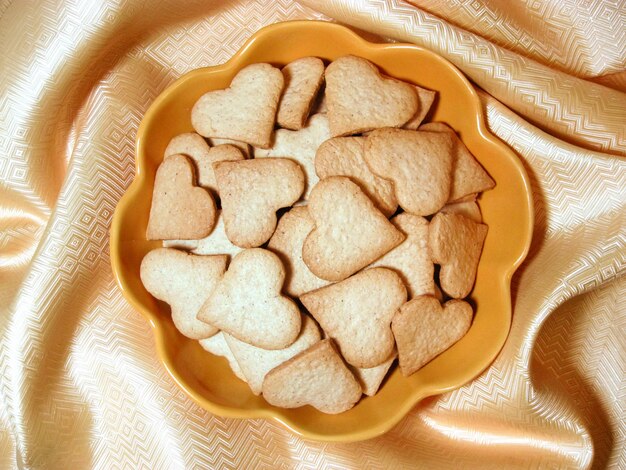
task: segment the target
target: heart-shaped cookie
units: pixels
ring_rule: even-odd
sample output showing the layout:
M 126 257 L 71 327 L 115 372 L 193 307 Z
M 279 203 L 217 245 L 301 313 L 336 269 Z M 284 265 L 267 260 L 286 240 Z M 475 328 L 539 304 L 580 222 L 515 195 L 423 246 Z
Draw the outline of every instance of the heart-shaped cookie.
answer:
M 394 341 L 390 325 L 395 312 L 407 300 L 407 291 L 400 277 L 391 270 L 383 268 L 371 268 L 363 271 L 343 281 L 303 295 L 300 299 L 306 308 L 318 322 L 325 332 L 336 341 L 342 355 L 348 363 L 356 367 L 369 368 L 379 365 L 389 359 L 393 351 Z
M 334 176 L 321 180 L 311 192 L 308 205 L 309 213 L 315 224 L 315 228 L 306 238 L 303 245 L 302 256 L 305 263 L 316 276 L 331 281 L 341 281 L 377 259 L 404 241 L 404 235 L 393 226 L 356 184 L 346 177 Z
M 441 287 L 445 293 L 454 298 L 464 298 L 470 293 L 475 281 L 478 264 L 488 229 L 487 225 L 476 222 L 462 215 L 451 213 L 440 212 L 431 219 L 429 234 L 429 244 L 432 260 L 441 266 L 439 277 Z
M 198 319 L 207 322 L 242 341 L 264 349 L 284 349 L 295 341 L 301 329 L 301 319 L 299 310 L 295 303 L 281 294 L 285 273 L 284 268 L 277 256 L 269 251 L 259 248 L 245 250 L 234 257 L 226 273 L 198 312 Z
M 220 331 L 214 335 L 208 338 L 199 340 L 201 347 L 212 354 L 223 357 L 227 360 L 232 371 L 240 380 L 247 382 L 246 378 L 224 337 L 224 333 Z
M 243 373 L 250 388 L 255 395 L 261 394 L 263 381 L 268 372 L 319 341 L 321 337 L 319 329 L 310 316 L 303 314 L 301 331 L 295 342 L 285 349 L 275 350 L 268 350 L 256 347 L 235 338 L 227 334 L 224 335 L 227 343 Z
M 473 313 L 472 308 L 467 302 L 459 300 L 451 300 L 445 303 L 443 307 L 437 299 L 431 296 L 419 296 L 403 305 L 393 318 L 392 327 L 398 350 L 400 368 L 404 376 L 409 376 L 449 348 L 465 335 L 471 325 Z
M 199 186 L 212 190 L 216 195 L 217 189 L 212 164 L 218 161 L 230 161 L 243 160 L 245 157 L 240 149 L 232 145 L 219 145 L 214 147 L 210 147 L 203 137 L 195 133 L 186 133 L 175 136 L 169 143 L 164 154 L 166 158 L 176 154 L 182 154 L 192 159 L 195 165 L 197 172 L 197 181 Z
M 140 268 L 140 276 L 143 284 L 150 293 L 158 299 L 168 303 L 171 307 L 172 320 L 179 331 L 184 335 L 193 339 L 208 338 L 219 331 L 214 326 L 198 320 L 196 316 L 201 307 L 226 271 L 227 255 L 203 256 L 192 255 L 182 251 L 166 248 L 160 248 L 151 251 L 143 258 Z
M 325 73 L 328 114 L 332 137 L 356 134 L 382 127 L 400 127 L 412 118 L 418 110 L 418 100 L 416 91 L 410 84 L 382 76 L 377 67 L 365 59 L 348 55 L 334 60 L 327 68 Z
M 428 245 L 429 237 L 429 222 L 421 216 L 416 216 L 405 212 L 394 217 L 390 221 L 407 237 L 402 243 L 373 263 L 371 267 L 383 267 L 391 269 L 400 275 L 405 283 L 410 298 L 419 295 L 435 293 L 434 272 L 434 264 L 431 258 Z
M 270 157 L 279 157 L 292 159 L 300 165 L 304 171 L 305 175 L 305 188 L 303 199 L 307 200 L 311 190 L 319 180 L 318 176 L 316 173 L 315 162 L 316 152 L 319 146 L 330 137 L 327 117 L 323 114 L 316 114 L 311 116 L 304 127 L 296 131 L 285 129 L 278 129 L 275 133 L 274 141 L 270 149 L 255 149 L 255 158 Z
M 242 68 L 233 79 L 228 89 L 211 91 L 201 96 L 192 108 L 191 117 L 192 124 L 197 133 L 205 137 L 232 139 L 245 142 L 255 146 L 266 148 L 270 143 L 278 105 L 284 83 L 283 75 L 280 70 L 266 63 L 258 63 Z
M 225 232 L 223 219 L 218 210 L 217 222 L 214 229 L 209 236 L 198 240 L 166 240 L 162 242 L 164 247 L 183 249 L 197 255 L 210 255 L 223 254 L 232 257 L 243 250 L 236 246 L 229 240 Z
M 452 128 L 441 122 L 431 122 L 418 127 L 420 131 L 431 132 L 445 132 L 452 136 L 453 140 L 453 174 L 450 193 L 449 200 L 456 202 L 468 195 L 485 191 L 493 188 L 496 184 L 493 180 L 471 153 Z
M 212 196 L 206 189 L 195 186 L 195 168 L 189 159 L 183 155 L 178 154 L 165 159 L 157 169 L 149 218 L 146 234 L 148 240 L 171 239 L 198 239 L 207 236 L 212 230 L 216 221 L 216 207 Z
M 393 182 L 399 205 L 407 212 L 423 216 L 435 213 L 448 201 L 452 179 L 453 137 L 447 133 L 423 132 L 399 129 L 377 129 L 367 137 L 364 156 L 367 164 L 372 172 Z
M 372 173 L 363 158 L 366 137 L 338 137 L 327 140 L 320 145 L 315 156 L 315 171 L 320 178 L 325 178 L 331 176 L 346 176 L 358 184 L 365 193 L 386 216 L 392 215 L 397 209 L 398 203 L 395 195 L 393 183 Z
M 454 213 L 462 215 L 478 223 L 482 223 L 482 215 L 479 207 L 476 201 L 466 201 L 449 203 L 444 206 L 441 210 L 441 212 Z
M 310 110 L 319 89 L 323 81 L 325 67 L 323 62 L 319 58 L 313 57 L 304 57 L 289 63 L 282 70 L 285 81 L 284 91 L 280 100 L 279 106 L 276 118 L 278 125 L 284 128 L 295 130 L 301 129 L 304 125 L 307 119 Z
M 364 394 L 370 396 L 374 396 L 377 392 L 381 384 L 398 355 L 395 351 L 388 360 L 377 366 L 370 368 L 365 368 L 349 367 L 360 384 Z
M 251 158 L 251 146 L 247 143 L 231 139 L 221 138 L 208 138 L 207 140 L 212 147 L 216 147 L 222 145 L 232 145 L 236 147 L 241 151 L 245 158 Z
M 424 119 L 430 110 L 436 97 L 436 92 L 415 85 L 414 87 L 417 93 L 419 104 L 417 113 L 402 127 L 405 129 L 416 130 Z
M 304 173 L 298 164 L 288 159 L 280 158 L 261 158 L 234 162 L 218 162 L 213 165 L 221 201 L 226 234 L 232 243 L 240 247 L 247 248 L 260 246 L 272 236 L 277 223 L 276 210 L 289 206 L 299 199 L 304 189 Z
M 278 254 L 285 267 L 287 274 L 285 285 L 285 292 L 289 295 L 296 297 L 329 284 L 329 282 L 314 275 L 305 264 L 302 258 L 302 247 L 305 239 L 314 227 L 313 221 L 308 214 L 307 206 L 299 206 L 291 209 L 281 217 L 274 233 L 268 244 L 268 249 Z
M 335 350 L 330 339 L 319 342 L 269 372 L 264 379 L 262 390 L 264 398 L 272 405 L 287 408 L 296 408 L 306 405 L 310 405 L 325 413 L 336 414 L 351 409 L 361 396 L 361 387 Z

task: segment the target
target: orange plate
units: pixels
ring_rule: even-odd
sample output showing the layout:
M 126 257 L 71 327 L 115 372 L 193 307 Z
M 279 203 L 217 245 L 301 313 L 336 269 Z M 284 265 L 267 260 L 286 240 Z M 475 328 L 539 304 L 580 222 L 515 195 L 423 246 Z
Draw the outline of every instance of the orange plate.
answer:
M 367 42 L 346 28 L 332 23 L 312 21 L 298 21 L 275 24 L 260 30 L 225 64 L 191 71 L 175 82 L 158 97 L 144 116 L 137 135 L 135 179 L 117 206 L 111 229 L 111 258 L 114 275 L 127 300 L 147 318 L 154 329 L 159 357 L 178 385 L 201 406 L 217 415 L 238 418 L 273 418 L 305 438 L 328 441 L 353 441 L 371 438 L 384 433 L 397 423 L 424 397 L 452 390 L 473 379 L 491 363 L 501 349 L 508 334 L 512 313 L 510 291 L 511 276 L 527 254 L 531 238 L 533 215 L 529 181 L 522 165 L 511 150 L 487 130 L 479 98 L 467 79 L 453 65 L 431 52 L 409 44 L 375 44 Z M 167 305 L 158 302 L 144 289 L 139 276 L 140 261 L 148 251 L 161 245 L 145 238 L 155 174 L 169 140 L 177 134 L 191 131 L 190 110 L 197 99 L 206 91 L 227 88 L 238 70 L 251 63 L 268 62 L 280 67 L 303 56 L 316 56 L 329 62 L 347 53 L 369 59 L 389 75 L 439 92 L 430 120 L 443 121 L 452 126 L 497 183 L 496 188 L 483 194 L 478 202 L 489 230 L 471 299 L 476 309 L 475 319 L 467 336 L 409 378 L 404 378 L 396 367 L 386 380 L 376 396 L 363 398 L 353 409 L 338 415 L 326 415 L 308 406 L 295 409 L 278 409 L 250 392 L 246 384 L 234 377 L 224 359 L 205 352 L 197 342 L 183 337 L 174 328 Z

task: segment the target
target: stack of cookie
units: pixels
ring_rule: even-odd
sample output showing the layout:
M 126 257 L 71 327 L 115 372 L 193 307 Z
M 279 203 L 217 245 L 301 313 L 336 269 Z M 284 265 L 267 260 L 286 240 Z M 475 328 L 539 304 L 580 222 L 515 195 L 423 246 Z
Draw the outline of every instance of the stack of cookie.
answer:
M 190 116 L 195 132 L 173 137 L 157 172 L 146 238 L 164 241 L 164 247 L 148 252 L 141 265 L 141 280 L 152 295 L 170 304 L 173 322 L 183 335 L 198 340 L 206 350 L 227 358 L 234 373 L 273 405 L 285 407 L 313 406 L 325 413 L 340 413 L 352 407 L 363 394 L 374 395 L 397 357 L 402 374 L 409 376 L 462 338 L 472 323 L 473 309 L 464 299 L 470 294 L 487 231 L 475 198 L 495 184 L 451 128 L 443 123 L 422 123 L 436 98 L 436 93 L 383 75 L 375 65 L 360 57 L 344 56 L 326 66 L 320 59 L 309 57 L 296 60 L 280 70 L 268 64 L 252 64 L 239 71 L 228 89 L 208 92 L 197 101 Z

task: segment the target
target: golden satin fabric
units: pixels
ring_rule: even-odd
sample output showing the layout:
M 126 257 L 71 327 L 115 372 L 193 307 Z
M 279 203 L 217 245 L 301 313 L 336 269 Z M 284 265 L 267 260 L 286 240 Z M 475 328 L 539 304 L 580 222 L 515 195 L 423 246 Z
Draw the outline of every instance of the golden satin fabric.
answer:
M 259 1 L 15 1 L 0 1 L 0 468 L 304 468 L 626 468 L 626 281 L 626 55 L 626 4 L 622 1 L 535 0 L 514 2 L 475 0 L 358 1 L 354 0 Z M 499 357 L 485 373 L 457 391 L 424 400 L 399 425 L 380 438 L 353 444 L 326 444 L 303 441 L 273 421 L 220 419 L 199 408 L 178 389 L 156 358 L 151 328 L 126 302 L 112 277 L 108 253 L 108 231 L 115 205 L 134 177 L 134 139 L 141 117 L 155 97 L 178 76 L 194 68 L 225 62 L 259 27 L 279 21 L 304 18 L 331 19 L 389 39 L 412 42 L 435 51 L 455 64 L 479 87 L 490 129 L 517 152 L 531 176 L 537 223 L 529 256 L 513 280 L 514 317 L 510 336 Z

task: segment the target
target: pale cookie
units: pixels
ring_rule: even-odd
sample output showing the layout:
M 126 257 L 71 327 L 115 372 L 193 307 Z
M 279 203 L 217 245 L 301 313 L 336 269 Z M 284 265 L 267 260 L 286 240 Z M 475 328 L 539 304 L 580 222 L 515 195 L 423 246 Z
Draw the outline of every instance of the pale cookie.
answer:
M 300 166 L 291 160 L 280 158 L 264 158 L 233 162 L 219 162 L 213 165 L 219 190 L 226 233 L 231 242 L 240 247 L 246 248 L 260 246 L 272 236 L 277 222 L 276 211 L 281 208 L 290 206 L 300 198 L 304 188 L 304 175 Z
M 316 114 L 311 116 L 307 123 L 306 127 L 296 131 L 284 129 L 278 129 L 275 133 L 274 143 L 270 149 L 255 149 L 255 158 L 274 157 L 279 157 L 288 158 L 297 162 L 301 166 L 304 171 L 306 180 L 303 199 L 308 199 L 311 190 L 319 180 L 315 170 L 315 160 L 316 152 L 320 145 L 330 137 L 327 117 L 323 114 Z
M 340 413 L 352 408 L 362 395 L 359 384 L 335 350 L 330 340 L 322 340 L 269 372 L 264 379 L 262 391 L 265 400 L 272 405 L 284 408 L 296 408 L 306 405 L 310 405 L 325 413 L 332 414 Z
M 422 125 L 418 130 L 428 132 L 442 132 L 447 133 L 453 137 L 453 151 L 454 155 L 453 168 L 453 176 L 449 201 L 456 201 L 472 193 L 479 193 L 491 189 L 495 186 L 495 182 L 484 169 L 471 153 L 465 145 L 458 137 L 454 130 L 444 123 L 440 122 L 435 122 Z
M 216 207 L 212 196 L 206 189 L 195 186 L 195 175 L 193 165 L 189 159 L 182 155 L 174 155 L 164 160 L 157 169 L 149 218 L 146 235 L 148 240 L 171 239 L 198 239 L 206 236 L 213 230 L 216 220 Z
M 250 158 L 251 154 L 251 146 L 247 143 L 231 139 L 219 138 L 208 138 L 210 145 L 215 147 L 216 146 L 228 144 L 239 148 L 245 157 L 246 158 Z
M 379 365 L 372 368 L 365 368 L 349 367 L 360 384 L 364 394 L 370 396 L 374 396 L 377 392 L 381 384 L 397 356 L 397 352 L 393 352 L 391 358 Z
M 325 65 L 319 58 L 313 57 L 305 57 L 289 63 L 282 70 L 285 86 L 280 100 L 276 119 L 279 126 L 287 129 L 298 130 L 303 127 L 307 119 L 312 105 L 316 97 L 323 80 Z
M 429 244 L 433 261 L 441 266 L 439 279 L 442 290 L 452 298 L 463 298 L 469 295 L 475 281 L 477 268 L 484 242 L 488 229 L 487 225 L 477 223 L 462 215 L 440 212 L 430 221 Z
M 374 173 L 393 182 L 399 205 L 407 212 L 417 215 L 429 215 L 438 211 L 449 199 L 451 183 L 453 137 L 447 133 L 422 132 L 397 129 L 380 129 L 372 132 L 367 138 L 364 155 L 366 163 Z
M 320 178 L 325 178 L 331 176 L 346 176 L 358 184 L 365 193 L 386 217 L 392 215 L 397 209 L 398 205 L 393 186 L 391 182 L 372 173 L 363 157 L 366 137 L 336 137 L 328 140 L 320 145 L 315 156 L 315 171 Z
M 449 203 L 444 206 L 441 210 L 441 212 L 454 213 L 462 215 L 478 223 L 482 223 L 482 217 L 480 209 L 476 201 L 466 201 L 464 202 L 459 202 Z
M 363 271 L 339 283 L 327 286 L 301 296 L 300 300 L 328 335 L 335 340 L 342 355 L 348 363 L 356 367 L 369 368 L 379 365 L 389 359 L 393 351 L 394 341 L 390 326 L 394 313 L 407 299 L 407 291 L 400 277 L 391 270 L 383 268 L 371 268 Z
M 169 157 L 176 154 L 183 154 L 193 160 L 197 173 L 197 182 L 199 186 L 209 189 L 216 193 L 217 191 L 215 179 L 212 164 L 218 161 L 232 161 L 243 160 L 244 156 L 240 150 L 236 147 L 231 145 L 221 145 L 214 147 L 209 147 L 205 140 L 199 135 L 195 133 L 185 133 L 174 137 L 168 145 L 165 151 L 165 158 Z
M 416 91 L 418 96 L 419 105 L 417 113 L 403 126 L 404 129 L 415 130 L 417 129 L 425 118 L 433 104 L 436 97 L 436 92 L 414 85 Z
M 318 327 L 312 319 L 307 315 L 302 315 L 302 329 L 296 341 L 287 348 L 278 350 L 268 350 L 256 347 L 241 341 L 229 335 L 225 335 L 226 341 L 238 363 L 245 377 L 248 384 L 255 395 L 259 395 L 262 390 L 263 380 L 268 372 L 321 340 L 320 332 Z
M 431 258 L 428 245 L 429 235 L 428 221 L 422 217 L 406 213 L 401 213 L 390 220 L 407 237 L 402 243 L 372 264 L 372 267 L 385 267 L 393 270 L 402 278 L 407 288 L 409 298 L 424 294 L 435 294 L 434 271 L 434 264 Z
M 418 98 L 414 87 L 410 84 L 382 76 L 377 67 L 365 59 L 349 55 L 338 58 L 327 67 L 325 75 L 326 81 L 326 95 L 331 136 L 339 136 L 356 134 L 382 127 L 400 127 L 410 120 L 418 110 Z
M 164 152 L 164 157 L 168 157 L 177 154 L 183 154 L 192 159 L 198 169 L 198 163 L 209 156 L 210 146 L 204 138 L 195 132 L 189 132 L 177 135 L 170 140 Z M 202 176 L 198 170 L 198 182 L 200 182 Z
M 226 234 L 224 224 L 224 219 L 220 216 L 214 230 L 209 236 L 197 241 L 197 245 L 192 250 L 193 253 L 202 255 L 225 254 L 233 257 L 243 250 L 241 248 L 235 245 L 229 240 Z
M 306 206 L 294 207 L 281 217 L 274 233 L 268 244 L 268 249 L 276 253 L 284 264 L 287 273 L 284 291 L 289 295 L 296 297 L 307 292 L 314 290 L 329 284 L 326 280 L 320 279 L 311 272 L 302 259 L 302 247 L 305 239 L 314 227 L 314 223 L 310 217 Z
M 245 142 L 258 147 L 269 147 L 279 101 L 284 83 L 283 75 L 280 70 L 266 63 L 258 63 L 249 65 L 240 70 L 233 79 L 228 89 L 211 91 L 202 95 L 194 105 L 191 112 L 191 121 L 196 132 L 205 137 L 218 138 L 225 138 Z
M 252 345 L 266 349 L 284 349 L 295 341 L 300 331 L 301 322 L 299 309 L 293 301 L 281 295 L 281 291 L 285 275 L 284 267 L 276 255 L 264 249 L 257 248 L 243 251 L 233 258 L 228 270 L 199 311 L 198 318 L 235 337 Z
M 205 255 L 224 254 L 232 257 L 243 250 L 231 242 L 226 235 L 224 226 L 223 217 L 218 213 L 218 220 L 216 226 L 209 236 L 196 240 L 163 240 L 163 247 L 184 249 L 198 255 Z
M 464 336 L 471 325 L 473 313 L 472 308 L 467 302 L 460 300 L 451 300 L 445 303 L 443 308 L 436 298 L 429 296 L 420 296 L 403 305 L 393 318 L 392 327 L 397 344 L 400 368 L 404 376 L 409 376 L 449 348 Z
M 404 241 L 404 235 L 393 226 L 356 184 L 346 177 L 334 176 L 321 180 L 311 193 L 308 206 L 310 216 L 315 224 L 315 228 L 305 239 L 302 251 L 302 257 L 306 265 L 316 276 L 329 281 L 341 281 L 374 261 Z
M 463 202 L 473 202 L 477 200 L 478 194 L 476 193 L 471 193 L 467 195 L 455 200 L 456 201 L 449 202 L 446 204 L 451 204 Z
M 212 354 L 223 357 L 227 360 L 232 371 L 239 379 L 245 382 L 247 381 L 236 359 L 226 341 L 222 332 L 219 332 L 209 338 L 199 340 L 201 347 Z
M 201 321 L 196 318 L 198 311 L 221 279 L 226 269 L 227 257 L 223 255 L 211 256 L 197 256 L 173 249 L 160 248 L 151 251 L 143 258 L 140 268 L 140 276 L 144 286 L 154 297 L 167 303 L 171 306 L 172 319 L 177 329 L 184 335 L 193 339 L 207 338 L 218 332 L 217 328 Z

